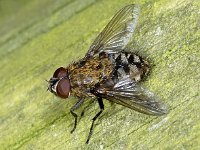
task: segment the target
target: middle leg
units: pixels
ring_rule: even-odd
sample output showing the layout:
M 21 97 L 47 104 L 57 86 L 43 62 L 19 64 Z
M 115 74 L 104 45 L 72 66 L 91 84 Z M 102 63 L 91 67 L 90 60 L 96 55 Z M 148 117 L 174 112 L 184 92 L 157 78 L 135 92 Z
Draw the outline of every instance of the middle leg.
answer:
M 92 134 L 93 130 L 94 123 L 95 121 L 100 115 L 103 111 L 104 109 L 104 105 L 101 97 L 99 97 L 97 98 L 100 109 L 100 110 L 95 116 L 92 120 L 92 123 L 89 133 L 86 143 L 87 144 L 88 144 Z

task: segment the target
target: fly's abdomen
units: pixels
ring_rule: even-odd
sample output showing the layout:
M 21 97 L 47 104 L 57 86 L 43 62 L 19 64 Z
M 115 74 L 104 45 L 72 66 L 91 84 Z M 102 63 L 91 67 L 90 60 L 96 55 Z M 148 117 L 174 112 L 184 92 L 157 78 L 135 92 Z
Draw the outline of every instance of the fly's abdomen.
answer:
M 130 75 L 131 78 L 136 81 L 140 81 L 144 76 L 148 74 L 149 70 L 149 67 L 148 62 L 141 57 L 133 53 L 124 52 L 120 52 L 122 53 L 112 55 L 111 59 L 113 63 L 115 63 L 114 71 L 113 72 L 113 76 L 114 80 L 117 80 L 121 78 L 126 75 Z

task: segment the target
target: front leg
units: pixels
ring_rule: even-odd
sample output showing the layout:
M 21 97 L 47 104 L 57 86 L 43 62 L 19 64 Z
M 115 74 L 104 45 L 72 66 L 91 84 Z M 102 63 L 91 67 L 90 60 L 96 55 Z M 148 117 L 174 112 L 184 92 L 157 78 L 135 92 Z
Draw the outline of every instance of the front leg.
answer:
M 104 109 L 104 105 L 101 97 L 99 97 L 97 98 L 100 109 L 100 110 L 95 116 L 92 120 L 92 123 L 89 133 L 86 143 L 87 144 L 88 144 L 92 134 L 93 130 L 94 123 L 95 121 L 100 115 L 103 111 Z
M 80 119 L 84 116 L 85 110 L 86 110 L 96 101 L 93 99 L 91 99 L 88 105 L 85 107 L 84 108 L 81 113 L 81 115 Z
M 75 120 L 73 129 L 71 131 L 72 134 L 76 128 L 77 122 L 77 114 L 73 111 L 75 110 L 80 107 L 80 106 L 83 102 L 84 100 L 81 98 L 79 98 L 78 102 L 70 109 L 70 113 L 74 116 Z

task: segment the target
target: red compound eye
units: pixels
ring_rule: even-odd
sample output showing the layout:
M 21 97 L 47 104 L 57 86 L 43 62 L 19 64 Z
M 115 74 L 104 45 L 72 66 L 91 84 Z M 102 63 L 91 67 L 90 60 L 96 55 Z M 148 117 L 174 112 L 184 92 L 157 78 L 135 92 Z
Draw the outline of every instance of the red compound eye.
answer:
M 56 91 L 57 95 L 58 96 L 62 98 L 68 98 L 70 91 L 70 83 L 69 79 L 64 78 L 59 81 L 58 82 L 56 87 Z
M 53 77 L 56 78 L 62 78 L 67 76 L 67 70 L 65 68 L 61 67 L 59 68 L 54 72 Z

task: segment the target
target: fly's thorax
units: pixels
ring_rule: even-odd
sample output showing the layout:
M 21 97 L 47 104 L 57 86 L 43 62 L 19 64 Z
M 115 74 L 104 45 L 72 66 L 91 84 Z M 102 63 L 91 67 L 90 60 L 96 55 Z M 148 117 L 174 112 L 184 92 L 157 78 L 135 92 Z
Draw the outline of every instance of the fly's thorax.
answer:
M 122 52 L 118 54 L 114 54 L 112 58 L 115 63 L 115 70 L 113 74 L 117 77 L 115 78 L 119 79 L 126 75 L 130 75 L 131 78 L 137 82 L 141 80 L 142 78 L 148 74 L 149 70 L 149 66 L 148 62 L 141 57 L 133 53 L 127 52 Z
M 108 57 L 102 58 L 101 59 L 98 57 L 93 57 L 95 58 L 90 58 L 84 61 L 85 60 L 82 60 L 76 63 L 69 65 L 68 69 L 71 87 L 71 94 L 78 97 L 86 97 L 90 96 L 90 97 L 94 96 L 90 93 L 90 89 L 103 80 L 108 77 L 109 77 L 113 70 L 113 65 L 111 61 L 110 61 Z

